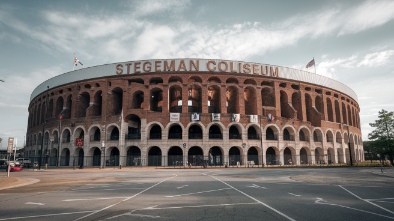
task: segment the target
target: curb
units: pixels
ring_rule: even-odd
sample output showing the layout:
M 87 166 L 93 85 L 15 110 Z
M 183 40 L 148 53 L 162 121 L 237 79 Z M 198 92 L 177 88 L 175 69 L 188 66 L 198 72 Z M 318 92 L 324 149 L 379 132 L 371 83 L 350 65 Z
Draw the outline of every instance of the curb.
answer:
M 7 187 L 0 188 L 0 190 L 10 189 L 13 188 L 20 187 L 33 184 L 38 182 L 41 180 L 32 178 L 27 178 L 19 179 L 21 178 L 16 178 L 17 180 L 17 184 L 13 185 L 11 185 Z

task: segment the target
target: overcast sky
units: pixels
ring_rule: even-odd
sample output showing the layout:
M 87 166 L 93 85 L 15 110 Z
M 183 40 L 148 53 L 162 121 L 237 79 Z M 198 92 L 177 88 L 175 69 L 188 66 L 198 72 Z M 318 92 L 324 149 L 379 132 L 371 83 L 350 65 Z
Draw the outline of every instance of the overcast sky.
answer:
M 27 127 L 28 109 L 31 94 L 35 87 L 47 79 L 72 70 L 73 52 L 86 67 L 104 64 L 143 59 L 194 58 L 210 58 L 239 60 L 291 67 L 302 69 L 314 56 L 316 63 L 316 72 L 344 83 L 356 92 L 361 110 L 361 123 L 363 139 L 367 140 L 368 134 L 372 129 L 368 124 L 377 120 L 377 112 L 382 109 L 394 112 L 394 1 L 342 1 L 304 1 L 298 0 L 278 1 L 246 1 L 181 0 L 153 1 L 99 1 L 95 0 L 59 1 L 1 0 L 0 5 L 0 78 L 6 82 L 0 82 L 0 138 L 3 138 L 2 147 L 6 147 L 8 137 L 17 137 L 18 146 L 22 146 Z

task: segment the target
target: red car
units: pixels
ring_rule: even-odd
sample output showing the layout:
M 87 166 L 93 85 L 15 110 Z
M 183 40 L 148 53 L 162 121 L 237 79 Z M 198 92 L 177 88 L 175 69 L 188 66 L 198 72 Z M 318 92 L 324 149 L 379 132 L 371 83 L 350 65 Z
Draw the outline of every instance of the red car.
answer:
M 23 166 L 22 165 L 19 161 L 9 161 L 9 162 L 6 160 L 0 160 L 0 168 L 5 170 L 6 172 L 8 168 L 8 162 L 10 165 L 10 171 L 18 171 L 22 170 Z

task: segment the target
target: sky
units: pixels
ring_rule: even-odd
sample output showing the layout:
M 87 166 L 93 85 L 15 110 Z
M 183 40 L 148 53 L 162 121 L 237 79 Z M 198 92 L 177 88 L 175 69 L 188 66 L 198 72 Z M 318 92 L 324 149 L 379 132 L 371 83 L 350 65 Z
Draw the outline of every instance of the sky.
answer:
M 6 149 L 8 137 L 15 137 L 18 141 L 18 147 L 22 147 L 27 128 L 28 108 L 31 92 L 42 82 L 52 77 L 71 71 L 73 67 L 73 53 L 84 64 L 84 68 L 104 64 L 147 59 L 202 58 L 236 60 L 291 67 L 304 70 L 307 63 L 314 58 L 316 63 L 316 73 L 340 81 L 355 91 L 361 111 L 360 115 L 363 140 L 368 140 L 368 135 L 373 129 L 369 124 L 377 120 L 378 111 L 383 109 L 394 112 L 394 1 L 388 0 L 361 1 L 311 0 L 275 0 L 270 1 L 234 0 L 175 0 L 157 1 L 153 0 L 137 1 L 75 0 L 59 1 L 1 0 L 0 5 L 0 81 L 0 108 L 0 136 L 3 140 L 0 148 Z M 314 72 L 314 67 L 308 70 Z

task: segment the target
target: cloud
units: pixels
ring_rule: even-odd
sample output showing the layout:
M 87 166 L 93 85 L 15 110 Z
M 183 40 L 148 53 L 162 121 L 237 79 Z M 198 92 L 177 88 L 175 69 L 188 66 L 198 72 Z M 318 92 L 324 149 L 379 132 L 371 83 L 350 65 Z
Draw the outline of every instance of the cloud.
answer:
M 393 55 L 394 55 L 394 50 L 387 50 L 385 51 L 372 53 L 365 55 L 363 60 L 360 62 L 359 62 L 357 66 L 359 67 L 364 66 L 371 67 L 375 67 L 384 65 L 389 62 L 390 62 L 389 58 Z
M 164 1 L 158 0 L 146 0 L 142 1 L 138 1 L 134 5 L 135 1 L 130 1 L 130 5 L 129 5 L 133 10 L 134 8 L 134 15 L 137 17 L 152 15 L 159 13 L 165 12 L 169 12 L 173 15 L 176 15 L 184 11 L 187 6 L 190 5 L 190 0 L 168 0 Z
M 386 23 L 394 18 L 394 1 L 385 1 L 379 0 L 381 1 L 366 1 L 361 5 L 352 10 L 348 11 L 348 13 L 342 13 L 339 18 L 343 24 L 339 31 L 338 35 L 352 34 L 372 28 L 380 26 Z

